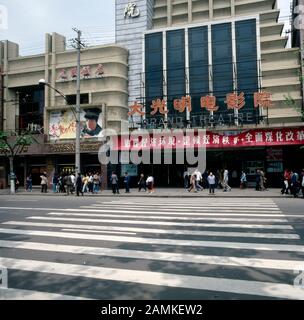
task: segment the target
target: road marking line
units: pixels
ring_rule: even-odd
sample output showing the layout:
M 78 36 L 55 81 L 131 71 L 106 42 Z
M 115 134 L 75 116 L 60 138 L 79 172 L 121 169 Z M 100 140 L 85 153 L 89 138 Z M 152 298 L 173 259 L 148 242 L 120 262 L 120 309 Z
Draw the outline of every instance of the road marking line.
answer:
M 5 289 L 1 289 L 0 287 L 0 300 L 89 300 L 89 299 L 81 297 L 52 293 L 35 291 L 30 290 L 18 289 L 11 288 Z
M 245 210 L 238 212 L 235 210 L 218 210 L 222 215 L 226 215 L 226 213 L 234 213 L 234 215 L 253 215 L 266 214 L 270 214 L 272 213 L 273 215 L 283 213 L 280 211 L 271 211 L 273 210 L 258 211 L 261 213 L 254 213 L 257 211 L 246 210 L 245 212 Z M 216 212 L 212 212 L 210 213 L 210 210 L 206 209 L 202 209 L 198 211 L 200 212 L 193 212 L 190 210 L 176 211 L 145 211 L 136 211 L 137 214 L 138 213 L 153 214 L 157 212 L 160 213 L 169 214 L 169 212 L 171 212 L 171 214 L 184 214 L 188 213 L 193 215 L 198 213 L 205 214 L 209 213 L 209 214 L 218 213 Z M 118 209 L 120 210 L 113 210 L 112 208 L 107 210 L 101 209 L 66 209 L 61 211 L 73 211 L 77 210 L 77 212 L 107 212 L 128 213 L 134 213 L 135 211 L 133 210 L 125 210 Z
M 235 242 L 211 241 L 191 240 L 169 239 L 153 238 L 137 237 L 115 236 L 71 233 L 63 232 L 44 231 L 36 230 L 30 230 L 10 229 L 0 228 L 0 233 L 6 234 L 23 235 L 43 236 L 50 237 L 56 237 L 74 239 L 97 240 L 115 242 L 123 242 L 141 244 L 169 245 L 178 246 L 207 247 L 227 248 L 238 249 L 264 250 L 269 251 L 281 251 L 304 252 L 304 246 L 298 245 L 270 244 L 249 243 Z
M 116 218 L 114 217 L 131 218 L 140 218 L 160 220 L 173 220 L 190 221 L 194 220 L 195 221 L 203 220 L 218 221 L 233 221 L 256 222 L 271 222 L 286 223 L 289 221 L 286 219 L 275 219 L 261 218 L 263 219 L 255 218 L 230 218 L 208 217 L 199 217 L 201 218 L 193 217 L 178 217 L 158 215 L 159 216 L 153 215 L 131 215 L 107 214 L 101 213 L 103 214 L 91 213 L 76 213 L 56 212 L 51 212 L 47 215 L 62 216 L 82 216 L 87 217 L 111 217 Z
M 133 250 L 117 249 L 101 247 L 91 247 L 42 243 L 17 241 L 0 241 L 0 247 L 5 248 L 20 249 L 40 251 L 57 252 L 103 256 L 138 259 L 176 262 L 180 262 L 198 264 L 205 264 L 231 266 L 242 267 L 261 268 L 281 270 L 293 270 L 295 266 L 304 265 L 304 261 L 266 259 L 248 258 L 244 258 L 224 256 L 198 255 L 191 254 L 149 251 Z
M 124 269 L 110 268 L 59 263 L 30 260 L 25 260 L 6 258 L 0 258 L 0 264 L 9 269 L 14 269 L 26 271 L 70 276 L 91 278 L 101 280 L 127 282 L 159 286 L 213 291 L 262 296 L 274 297 L 288 299 L 304 299 L 304 290 L 288 284 L 241 280 L 222 278 L 203 277 L 156 272 Z
M 191 235 L 200 236 L 207 236 L 230 237 L 246 237 L 259 238 L 282 239 L 301 239 L 297 234 L 286 234 L 268 233 L 234 232 L 229 232 L 207 231 L 183 230 L 163 229 L 141 228 L 136 227 L 108 226 L 85 225 L 71 224 L 47 223 L 27 222 L 9 221 L 2 224 L 4 225 L 42 227 L 65 228 L 83 229 L 94 230 L 108 230 L 125 231 L 138 233 L 159 234 Z
M 282 211 L 278 208 L 266 208 L 258 207 L 254 208 L 250 207 L 230 207 L 232 208 L 226 207 L 215 206 L 213 207 L 188 207 L 188 206 L 184 208 L 178 207 L 166 207 L 162 208 L 160 207 L 156 207 L 153 209 L 157 210 L 166 211 L 183 211 L 181 212 L 190 211 L 207 211 L 205 210 L 213 211 L 232 210 L 236 212 L 254 212 L 258 211 L 259 212 L 261 211 L 266 212 L 264 211 L 273 212 L 280 212 Z M 96 208 L 112 210 L 110 209 L 121 209 L 121 208 L 129 210 L 137 210 L 150 209 L 154 207 L 152 206 L 154 205 L 148 206 L 136 206 L 132 207 L 120 206 L 119 205 L 115 206 L 103 206 L 92 205 L 88 206 L 80 206 L 80 208 L 85 209 L 92 209 Z
M 264 229 L 293 230 L 293 227 L 290 225 L 280 225 L 246 224 L 238 224 L 216 223 L 198 223 L 178 222 L 156 221 L 129 220 L 115 219 L 106 219 L 102 217 L 93 219 L 87 218 L 72 218 L 52 217 L 32 216 L 25 219 L 34 220 L 41 220 L 60 221 L 83 222 L 103 223 L 107 223 L 139 225 L 153 225 L 151 226 L 157 225 L 168 226 L 191 227 L 218 228 L 227 228 Z

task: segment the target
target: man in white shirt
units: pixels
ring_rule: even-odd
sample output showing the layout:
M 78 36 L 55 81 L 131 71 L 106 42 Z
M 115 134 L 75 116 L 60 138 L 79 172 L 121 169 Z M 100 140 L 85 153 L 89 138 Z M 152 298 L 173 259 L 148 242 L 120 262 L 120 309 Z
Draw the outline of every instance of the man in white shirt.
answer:
M 153 193 L 154 191 L 154 179 L 152 175 L 149 175 L 146 181 L 147 186 L 149 191 L 147 192 L 149 193 Z
M 215 177 L 211 171 L 207 179 L 208 180 L 209 188 L 209 194 L 214 194 L 215 192 L 215 187 L 216 181 Z
M 202 191 L 203 189 L 200 184 L 200 183 L 202 179 L 202 175 L 201 173 L 197 168 L 194 173 L 196 176 L 196 190 L 198 191 Z

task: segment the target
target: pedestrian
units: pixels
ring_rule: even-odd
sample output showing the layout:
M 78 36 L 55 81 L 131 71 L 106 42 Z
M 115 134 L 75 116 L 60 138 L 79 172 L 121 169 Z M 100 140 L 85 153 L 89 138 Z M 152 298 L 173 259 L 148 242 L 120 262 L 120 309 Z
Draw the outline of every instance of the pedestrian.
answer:
M 111 177 L 110 176 L 110 181 L 112 186 L 112 190 L 113 194 L 117 194 L 121 193 L 119 191 L 119 182 L 118 177 L 114 171 L 113 170 Z
M 154 193 L 154 177 L 151 175 L 149 175 L 146 181 L 147 186 L 148 190 L 148 193 Z
M 46 172 L 45 172 L 40 176 L 41 180 L 41 193 L 47 193 L 47 189 L 48 181 Z
M 231 188 L 228 183 L 229 183 L 229 173 L 227 169 L 224 170 L 223 179 L 223 187 L 224 191 L 223 189 L 224 192 L 231 191 Z
M 201 179 L 202 181 L 202 176 L 201 172 L 197 169 L 195 170 L 196 180 L 196 186 L 195 186 L 197 191 L 202 191 L 203 189 L 201 185 L 200 186 Z
M 209 194 L 215 194 L 215 191 L 216 179 L 212 172 L 211 171 L 207 179 L 209 187 Z
M 196 194 L 197 192 L 196 183 L 197 179 L 196 175 L 197 174 L 193 173 L 190 178 L 190 189 L 189 187 L 188 192 L 191 192 L 193 189 Z
M 144 174 L 142 173 L 140 176 L 138 184 L 139 187 L 138 192 L 141 192 L 141 189 L 144 189 L 145 193 L 147 191 L 146 184 L 146 182 Z
M 261 191 L 265 191 L 266 189 L 266 182 L 267 180 L 265 174 L 263 170 L 260 170 L 260 187 Z
M 94 188 L 93 179 L 93 174 L 89 173 L 88 187 L 88 191 L 92 193 L 93 195 L 93 186 Z
M 245 189 L 247 186 L 247 176 L 245 172 L 243 170 L 240 178 L 240 189 Z
M 96 194 L 99 192 L 99 186 L 100 182 L 99 179 L 99 175 L 97 171 L 93 176 L 93 193 Z
M 29 174 L 26 179 L 26 190 L 30 192 L 32 192 L 32 178 L 31 174 Z
M 88 192 L 88 188 L 89 178 L 88 174 L 84 174 L 86 175 L 83 177 L 82 183 L 83 181 L 83 186 L 82 193 L 84 193 Z
M 124 178 L 125 192 L 126 193 L 130 193 L 130 175 L 129 177 L 128 172 L 125 172 Z
M 301 184 L 302 196 L 304 199 L 304 169 L 302 169 L 301 178 Z
M 295 172 L 291 172 L 291 188 L 293 196 L 296 198 L 298 197 L 299 189 L 299 182 L 298 184 L 299 175 Z
M 52 180 L 52 189 L 53 193 L 56 193 L 57 192 L 57 188 L 59 181 L 57 174 L 54 174 Z
M 255 189 L 256 191 L 260 191 L 261 189 L 261 184 L 260 180 L 261 182 L 261 176 L 260 171 L 258 168 L 256 171 L 255 179 L 256 185 Z
M 17 176 L 15 178 L 15 191 L 17 192 L 19 188 L 20 183 Z
M 82 178 L 80 173 L 79 172 L 76 180 L 76 193 L 78 197 L 81 192 L 82 196 L 84 195 L 83 190 L 83 185 Z
M 289 180 L 290 172 L 285 170 L 285 172 L 283 176 L 283 185 L 281 191 L 282 196 L 284 194 L 289 194 L 288 190 L 290 189 L 289 182 Z
M 99 174 L 99 190 L 102 192 L 103 191 L 102 186 L 103 175 L 102 172 Z
M 187 169 L 186 169 L 183 174 L 184 186 L 185 189 L 188 189 L 189 187 L 189 173 Z
M 71 192 L 74 193 L 76 185 L 76 177 L 73 172 L 72 174 L 71 172 L 70 176 L 72 184 L 71 188 Z
M 73 195 L 73 189 L 72 191 L 73 185 L 71 175 L 66 175 L 63 180 L 64 184 L 66 187 L 66 193 L 68 196 L 71 192 Z

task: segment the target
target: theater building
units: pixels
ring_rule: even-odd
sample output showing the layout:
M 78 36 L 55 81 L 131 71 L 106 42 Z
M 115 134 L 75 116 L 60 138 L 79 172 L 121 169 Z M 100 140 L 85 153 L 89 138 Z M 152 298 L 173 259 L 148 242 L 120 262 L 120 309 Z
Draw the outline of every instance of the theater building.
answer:
M 76 103 L 76 50 L 67 50 L 65 36 L 54 33 L 45 35 L 45 52 L 41 54 L 28 56 L 19 56 L 19 45 L 8 41 L 0 42 L 1 80 L 2 84 L 1 115 L 1 123 L 4 131 L 12 131 L 19 132 L 26 129 L 33 133 L 38 142 L 29 147 L 23 154 L 16 158 L 15 164 L 16 174 L 22 185 L 27 174 L 32 173 L 34 185 L 40 183 L 40 174 L 45 171 L 51 176 L 55 173 L 74 171 L 75 165 L 75 136 L 76 121 L 74 108 Z M 90 47 L 83 49 L 81 55 L 81 170 L 86 172 L 95 171 L 102 171 L 106 174 L 107 167 L 102 168 L 98 158 L 99 140 L 102 129 L 108 128 L 120 131 L 121 127 L 128 127 L 128 87 L 128 50 L 122 47 L 114 44 Z M 5 157 L 0 155 L 0 187 L 6 187 L 8 179 L 8 165 Z M 47 86 L 43 87 L 38 85 L 40 79 L 45 79 L 57 92 Z M 62 97 L 58 92 L 62 93 L 66 98 Z
M 116 42 L 129 49 L 129 92 L 130 128 L 160 129 L 189 128 L 195 129 L 202 128 L 207 130 L 204 145 L 207 149 L 207 169 L 217 170 L 226 167 L 232 172 L 244 170 L 248 172 L 249 179 L 253 180 L 256 169 L 262 168 L 268 175 L 270 185 L 276 186 L 280 184 L 281 175 L 286 167 L 299 170 L 304 166 L 303 135 L 303 93 L 299 75 L 301 71 L 300 53 L 298 48 L 286 48 L 288 37 L 282 35 L 284 23 L 278 22 L 279 12 L 276 0 L 135 0 L 116 0 Z M 182 184 L 181 176 L 186 166 L 168 165 L 141 166 L 138 170 L 153 173 L 159 185 L 173 185 Z M 132 146 L 133 142 L 122 137 L 121 148 L 124 144 Z M 163 140 L 159 144 L 167 145 Z M 159 148 L 154 144 L 151 148 Z

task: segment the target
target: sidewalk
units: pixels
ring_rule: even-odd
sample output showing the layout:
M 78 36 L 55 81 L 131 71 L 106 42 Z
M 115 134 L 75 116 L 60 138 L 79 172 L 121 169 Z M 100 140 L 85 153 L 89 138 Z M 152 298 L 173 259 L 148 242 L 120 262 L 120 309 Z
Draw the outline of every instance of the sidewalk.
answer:
M 217 189 L 215 192 L 215 196 L 209 194 L 209 190 L 205 190 L 201 192 L 194 193 L 190 193 L 186 190 L 181 188 L 157 188 L 153 194 L 149 194 L 143 191 L 139 193 L 136 189 L 131 189 L 131 193 L 127 194 L 125 192 L 122 188 L 119 195 L 116 195 L 116 197 L 131 197 L 174 198 L 193 198 L 208 197 L 212 198 L 216 197 L 231 198 L 288 198 L 294 196 L 288 195 L 281 195 L 280 189 L 269 189 L 266 191 L 257 191 L 252 188 L 250 188 L 243 190 L 236 188 L 229 192 L 225 192 L 221 189 Z M 16 196 L 22 195 L 31 196 L 53 196 L 59 197 L 66 196 L 66 194 L 52 193 L 50 189 L 47 194 L 42 194 L 38 188 L 34 188 L 32 192 L 27 192 L 23 189 L 20 189 L 16 194 Z M 85 194 L 85 197 L 114 197 L 111 190 L 105 190 L 95 195 L 89 194 Z M 0 195 L 10 195 L 9 188 L 4 190 L 0 190 Z

